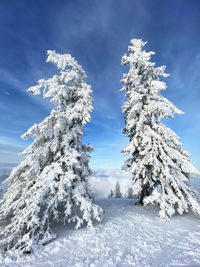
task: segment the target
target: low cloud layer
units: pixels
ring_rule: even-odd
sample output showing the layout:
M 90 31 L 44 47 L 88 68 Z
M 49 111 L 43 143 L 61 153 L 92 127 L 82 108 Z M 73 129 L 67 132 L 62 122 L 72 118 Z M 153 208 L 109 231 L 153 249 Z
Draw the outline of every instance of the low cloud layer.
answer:
M 116 182 L 119 181 L 121 189 L 121 191 L 123 195 L 127 192 L 128 187 L 131 185 L 132 177 L 130 173 L 127 173 L 123 171 L 115 169 L 96 169 L 90 179 L 90 183 L 91 189 L 95 197 L 103 197 L 101 198 L 107 197 L 110 192 L 111 188 L 113 191 L 115 188 Z M 190 180 L 193 188 L 200 192 L 200 177 L 193 179 Z
M 114 169 L 96 169 L 93 174 L 90 180 L 91 189 L 95 197 L 107 197 L 111 190 L 112 189 L 113 191 L 118 180 L 119 181 L 121 189 L 122 194 L 124 195 L 127 191 L 128 186 L 131 184 L 131 176 L 130 174 L 120 170 Z
M 117 181 L 119 181 L 122 194 L 124 195 L 127 191 L 128 187 L 131 185 L 132 177 L 130 173 L 127 173 L 123 171 L 115 169 L 96 169 L 93 171 L 93 175 L 89 178 L 90 188 L 94 196 L 95 197 L 106 198 L 110 192 L 112 188 L 114 191 Z M 13 166 L 8 166 L 6 169 L 5 165 L 0 165 L 0 183 L 7 177 L 9 173 Z M 193 188 L 200 192 L 200 177 L 193 179 L 191 179 L 191 184 Z M 4 186 L 0 184 L 0 189 Z

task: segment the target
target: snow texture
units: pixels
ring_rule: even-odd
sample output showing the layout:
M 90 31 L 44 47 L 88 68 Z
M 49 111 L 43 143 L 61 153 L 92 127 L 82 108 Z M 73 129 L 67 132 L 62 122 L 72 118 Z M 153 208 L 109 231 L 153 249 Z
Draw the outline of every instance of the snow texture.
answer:
M 158 211 L 157 206 L 135 206 L 135 200 L 125 199 L 97 199 L 96 204 L 105 208 L 105 216 L 102 224 L 97 224 L 94 230 L 89 231 L 85 228 L 74 231 L 71 225 L 65 226 L 61 224 L 55 224 L 53 230 L 57 235 L 57 239 L 46 245 L 40 250 L 35 252 L 29 256 L 20 256 L 12 251 L 2 254 L 0 258 L 0 266 L 19 267 L 27 266 L 40 267 L 69 267 L 73 266 L 80 267 L 126 267 L 137 267 L 141 266 L 148 267 L 176 267 L 180 266 L 195 267 L 200 266 L 200 226 L 199 219 L 196 215 L 188 213 L 181 216 L 174 216 L 169 223 L 159 219 L 156 215 Z
M 161 95 L 161 91 L 166 90 L 166 83 L 160 80 L 160 78 L 169 76 L 165 71 L 165 66 L 155 67 L 155 63 L 149 61 L 154 52 L 147 52 L 142 48 L 146 43 L 139 39 L 132 39 L 131 44 L 128 48 L 129 54 L 122 57 L 122 65 L 129 65 L 129 69 L 128 73 L 123 75 L 123 86 L 121 91 L 125 91 L 128 99 L 122 107 L 122 111 L 125 115 L 125 127 L 124 132 L 129 138 L 129 143 L 123 150 L 124 155 L 132 155 L 129 159 L 125 161 L 122 169 L 132 173 L 133 177 L 132 189 L 134 195 L 138 195 L 140 199 L 138 203 L 144 205 L 155 203 L 159 204 L 160 208 L 159 214 L 162 219 L 168 219 L 177 212 L 180 214 L 191 209 L 196 213 L 200 215 L 199 195 L 190 186 L 189 179 L 198 176 L 200 173 L 192 164 L 189 160 L 190 155 L 182 146 L 176 133 L 164 125 L 161 120 L 169 117 L 174 118 L 174 114 L 182 114 L 184 113 L 174 106 L 171 102 Z
M 82 144 L 83 126 L 90 121 L 90 114 L 93 108 L 93 101 L 91 95 L 92 91 L 90 86 L 85 83 L 86 76 L 81 66 L 68 54 L 62 55 L 58 54 L 54 51 L 47 51 L 47 62 L 55 63 L 60 71 L 59 75 L 55 75 L 47 80 L 42 79 L 38 81 L 38 85 L 29 88 L 28 92 L 38 95 L 42 93 L 44 98 L 49 98 L 51 103 L 55 106 L 52 110 L 50 115 L 44 119 L 41 123 L 34 125 L 21 137 L 25 139 L 30 138 L 34 138 L 33 143 L 21 154 L 27 157 L 13 170 L 6 181 L 9 185 L 8 189 L 5 193 L 1 202 L 0 213 L 2 221 L 11 218 L 3 233 L 4 238 L 0 244 L 4 249 L 15 248 L 19 248 L 28 253 L 35 247 L 48 242 L 56 237 L 52 229 L 50 221 L 63 221 L 63 223 L 69 223 L 74 222 L 76 230 L 86 222 L 88 227 L 92 227 L 92 220 L 101 221 L 103 210 L 92 202 L 92 198 L 88 185 L 88 176 L 92 173 L 88 165 L 89 159 L 88 152 L 91 152 L 93 148 L 91 144 L 85 145 Z M 61 202 L 64 203 L 64 214 L 60 218 L 59 206 Z

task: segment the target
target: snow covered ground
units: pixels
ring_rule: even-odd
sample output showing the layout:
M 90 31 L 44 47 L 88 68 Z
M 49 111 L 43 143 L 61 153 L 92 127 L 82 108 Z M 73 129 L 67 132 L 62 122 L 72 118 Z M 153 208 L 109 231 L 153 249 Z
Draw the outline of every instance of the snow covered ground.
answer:
M 25 267 L 32 266 L 43 267 L 47 266 L 66 267 L 70 266 L 83 267 L 87 266 L 100 267 L 114 266 L 123 267 L 134 266 L 138 267 L 149 266 L 157 267 L 158 266 L 167 266 L 176 267 L 180 266 L 195 267 L 200 266 L 200 218 L 192 213 L 186 214 L 182 216 L 174 216 L 170 222 L 161 221 L 158 216 L 158 207 L 154 206 L 150 206 L 142 207 L 134 205 L 135 200 L 121 199 L 112 199 L 98 198 L 94 201 L 99 205 L 104 208 L 105 214 L 103 222 L 95 225 L 95 230 L 89 232 L 85 227 L 76 231 L 70 226 L 65 226 L 58 224 L 54 225 L 54 231 L 57 235 L 57 239 L 48 244 L 41 250 L 30 256 L 24 256 L 20 257 L 12 252 L 0 255 L 0 266 L 16 267 L 21 266 Z M 200 192 L 200 178 L 191 181 L 194 188 Z M 0 185 L 0 189 L 5 189 L 5 185 Z M 108 173 L 106 178 L 110 177 Z M 0 231 L 2 226 L 0 224 Z
M 200 222 L 199 218 L 193 214 L 186 214 L 182 216 L 174 216 L 170 222 L 161 221 L 158 216 L 158 208 L 154 206 L 150 206 L 142 207 L 134 205 L 135 200 L 123 199 L 97 199 L 94 201 L 105 209 L 105 216 L 103 222 L 95 226 L 95 230 L 90 231 L 84 228 L 77 231 L 68 226 L 63 226 L 58 224 L 54 226 L 54 230 L 57 234 L 57 239 L 48 244 L 40 251 L 36 252 L 30 256 L 17 257 L 12 253 L 1 255 L 0 262 L 0 266 L 25 266 L 35 266 L 39 267 L 52 266 L 61 267 L 74 266 L 78 267 L 87 266 L 95 267 L 112 266 L 117 266 L 121 267 L 130 266 L 135 266 L 139 267 L 148 266 L 186 266 L 190 267 L 195 266 L 200 266 Z

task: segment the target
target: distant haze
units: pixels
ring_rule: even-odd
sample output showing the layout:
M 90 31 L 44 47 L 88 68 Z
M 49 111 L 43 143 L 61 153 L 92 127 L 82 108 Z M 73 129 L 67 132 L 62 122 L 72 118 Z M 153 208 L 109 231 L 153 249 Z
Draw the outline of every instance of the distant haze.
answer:
M 132 176 L 130 173 L 127 173 L 118 169 L 95 169 L 94 171 L 93 169 L 93 174 L 89 179 L 90 189 L 91 187 L 92 192 L 95 197 L 103 197 L 101 198 L 107 197 L 110 192 L 111 188 L 113 191 L 118 180 L 121 188 L 121 192 L 124 194 L 123 195 L 127 192 L 128 186 L 132 185 L 131 184 Z M 5 170 L 0 170 L 0 184 L 9 175 L 10 171 L 10 169 L 3 169 Z M 191 183 L 194 188 L 198 191 L 200 192 L 200 177 L 193 179 L 191 179 Z M 5 185 L 0 185 L 0 189 L 5 187 Z

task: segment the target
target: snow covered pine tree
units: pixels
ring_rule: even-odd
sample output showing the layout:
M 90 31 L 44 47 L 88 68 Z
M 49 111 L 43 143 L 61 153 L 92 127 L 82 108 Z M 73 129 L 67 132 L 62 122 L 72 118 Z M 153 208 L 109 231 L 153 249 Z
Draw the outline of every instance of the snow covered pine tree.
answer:
M 125 125 L 124 133 L 128 136 L 130 141 L 128 145 L 122 152 L 126 155 L 130 154 L 132 157 L 125 161 L 122 169 L 133 173 L 133 194 L 140 196 L 138 204 L 145 205 L 155 203 L 159 204 L 160 208 L 159 214 L 161 218 L 167 219 L 173 215 L 176 211 L 181 214 L 191 208 L 195 213 L 200 214 L 200 209 L 198 193 L 190 187 L 189 179 L 199 175 L 199 171 L 189 162 L 189 153 L 182 148 L 179 138 L 173 131 L 161 123 L 161 119 L 169 117 L 174 118 L 174 114 L 183 114 L 183 112 L 176 108 L 173 104 L 160 94 L 160 90 L 166 90 L 166 82 L 160 81 L 159 76 L 164 77 L 169 76 L 165 72 L 165 66 L 155 68 L 155 64 L 149 61 L 154 52 L 147 52 L 141 48 L 147 43 L 139 39 L 132 39 L 128 48 L 131 54 L 122 56 L 122 65 L 130 65 L 128 73 L 123 75 L 123 86 L 121 91 L 125 91 L 128 101 L 123 104 L 122 111 L 125 115 Z
M 114 198 L 114 194 L 112 188 L 109 194 L 108 193 L 108 198 Z
M 88 186 L 88 176 L 92 173 L 88 165 L 89 159 L 88 152 L 92 151 L 92 145 L 82 145 L 83 127 L 90 119 L 90 114 L 93 108 L 93 101 L 91 97 L 91 87 L 84 81 L 86 77 L 85 73 L 80 65 L 68 54 L 61 55 L 53 51 L 48 51 L 47 62 L 54 62 L 60 70 L 60 75 L 55 75 L 51 78 L 47 80 L 42 79 L 38 81 L 38 85 L 29 88 L 28 91 L 36 95 L 40 95 L 43 88 L 43 98 L 50 98 L 50 102 L 55 106 L 48 117 L 42 123 L 34 125 L 21 137 L 25 139 L 31 137 L 35 137 L 34 141 L 21 155 L 27 155 L 25 160 L 17 167 L 13 170 L 7 180 L 10 185 L 1 202 L 0 214 L 2 219 L 11 215 L 11 221 L 5 229 L 4 234 L 5 239 L 4 248 L 19 248 L 26 252 L 31 250 L 36 245 L 44 244 L 55 238 L 55 234 L 52 232 L 50 222 L 53 220 L 58 220 L 62 219 L 64 223 L 74 222 L 78 229 L 85 221 L 90 228 L 92 225 L 92 218 L 100 222 L 103 210 L 99 207 L 92 203 Z M 59 217 L 58 203 L 65 200 L 63 219 Z
M 122 194 L 120 190 L 120 186 L 119 181 L 117 181 L 114 192 L 114 198 L 122 198 Z
M 130 198 L 128 199 L 134 198 L 133 192 L 133 188 L 130 186 L 129 186 L 127 191 L 126 198 Z

